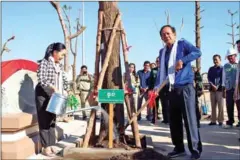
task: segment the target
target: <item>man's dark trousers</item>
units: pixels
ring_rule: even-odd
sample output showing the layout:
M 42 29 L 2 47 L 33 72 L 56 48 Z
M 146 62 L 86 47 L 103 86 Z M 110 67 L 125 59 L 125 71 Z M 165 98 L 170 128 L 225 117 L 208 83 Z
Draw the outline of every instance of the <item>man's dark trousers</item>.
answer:
M 202 150 L 202 146 L 200 138 L 200 136 L 197 124 L 195 100 L 195 90 L 193 86 L 193 84 L 187 84 L 185 85 L 180 87 L 176 87 L 169 93 L 170 99 L 169 117 L 170 123 L 170 127 L 172 142 L 175 147 L 176 150 L 180 152 L 185 151 L 184 147 L 183 138 L 183 125 L 182 118 L 183 118 L 187 134 L 188 145 L 189 149 L 192 154 L 201 154 Z

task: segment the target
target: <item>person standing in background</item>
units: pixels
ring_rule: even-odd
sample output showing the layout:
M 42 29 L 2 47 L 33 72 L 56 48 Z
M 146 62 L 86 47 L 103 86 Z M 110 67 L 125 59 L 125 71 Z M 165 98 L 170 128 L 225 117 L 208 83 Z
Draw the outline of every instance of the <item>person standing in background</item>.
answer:
M 235 48 L 231 48 L 227 50 L 227 53 L 226 58 L 227 58 L 229 62 L 224 65 L 223 70 L 222 87 L 223 85 L 223 98 L 226 98 L 226 104 L 227 108 L 228 120 L 226 123 L 227 124 L 222 127 L 226 129 L 231 128 L 232 128 L 234 123 L 234 93 L 236 86 L 237 69 L 238 63 L 236 62 L 237 50 L 233 49 Z M 239 106 L 236 107 L 239 109 Z M 239 105 L 238 102 L 237 105 Z
M 88 97 L 93 87 L 93 79 L 92 75 L 89 74 L 87 68 L 87 67 L 88 66 L 85 65 L 81 66 L 81 68 L 80 75 L 77 76 L 76 83 L 77 89 L 76 89 L 79 94 L 80 99 L 81 103 L 81 108 L 85 108 L 86 104 L 88 101 Z M 83 120 L 86 120 L 87 116 L 85 111 L 83 111 L 82 110 Z
M 200 108 L 201 106 L 199 104 L 200 98 L 203 94 L 202 75 L 201 77 L 200 71 L 200 67 L 199 69 L 194 66 L 193 68 L 194 76 L 194 82 L 196 83 L 194 83 L 196 94 L 196 108 L 197 124 L 199 129 L 200 127 L 200 123 L 201 117 Z
M 240 76 L 239 72 L 240 74 L 240 60 L 239 58 L 238 67 L 237 73 L 238 73 L 236 78 L 237 80 L 236 84 L 237 84 L 236 88 L 235 89 L 234 95 L 234 99 L 236 102 L 238 104 L 240 103 L 239 90 L 240 92 L 239 88 L 240 86 L 239 82 Z M 236 42 L 238 53 L 240 56 L 240 39 L 236 41 Z M 240 119 L 240 109 L 238 109 L 238 118 Z M 235 126 L 239 128 L 240 126 L 240 120 L 237 125 Z M 238 105 L 236 106 L 240 106 L 240 105 Z M 239 140 L 240 142 L 240 137 Z
M 151 69 L 151 71 L 149 81 L 149 90 L 153 90 L 155 85 L 157 75 L 159 67 L 160 67 L 159 60 L 158 56 L 156 59 L 156 63 L 157 65 L 156 67 Z M 160 119 L 159 114 L 159 104 L 160 96 L 157 96 L 155 100 L 156 105 L 156 109 L 154 106 L 153 111 L 153 115 L 151 123 L 154 124 L 155 124 L 155 120 L 158 119 Z
M 140 92 L 138 100 L 138 111 L 141 108 L 142 102 L 144 98 L 146 102 L 148 98 L 149 83 L 150 71 L 150 63 L 149 61 L 145 61 L 144 64 L 144 68 L 143 70 L 139 70 L 137 73 L 138 76 L 140 81 L 140 87 L 139 85 L 140 91 Z M 146 118 L 147 120 L 151 120 L 151 110 L 148 106 L 147 110 L 147 114 Z M 138 121 L 142 120 L 141 119 L 141 112 L 138 116 Z
M 216 120 L 218 120 L 219 127 L 220 126 L 222 126 L 224 119 L 224 110 L 223 105 L 224 103 L 222 95 L 222 74 L 223 68 L 221 64 L 221 56 L 217 54 L 216 53 L 213 57 L 213 60 L 214 66 L 210 67 L 208 73 L 208 80 L 210 84 L 210 88 L 209 89 L 210 93 L 211 105 L 211 123 L 210 121 L 209 125 L 216 125 Z M 216 114 L 216 108 L 218 105 L 218 117 Z
M 136 67 L 134 63 L 130 63 L 129 66 L 129 70 L 131 82 L 131 86 L 127 86 L 127 88 L 131 90 L 130 99 L 130 103 L 132 107 L 133 105 L 134 112 L 137 112 L 137 104 L 139 91 L 139 87 L 140 83 L 139 82 L 139 78 L 136 72 Z M 126 78 L 126 74 L 125 72 L 123 77 L 125 85 L 127 85 L 126 80 L 127 82 Z
M 234 101 L 236 102 L 238 109 L 237 107 L 238 113 L 238 119 L 239 121 L 237 125 L 236 126 L 236 127 L 240 127 L 240 101 L 239 90 L 240 84 L 239 86 L 240 73 L 239 75 L 240 71 L 240 60 L 239 58 L 237 70 L 236 85 L 234 93 Z M 240 40 L 237 40 L 236 43 L 238 52 L 240 55 Z

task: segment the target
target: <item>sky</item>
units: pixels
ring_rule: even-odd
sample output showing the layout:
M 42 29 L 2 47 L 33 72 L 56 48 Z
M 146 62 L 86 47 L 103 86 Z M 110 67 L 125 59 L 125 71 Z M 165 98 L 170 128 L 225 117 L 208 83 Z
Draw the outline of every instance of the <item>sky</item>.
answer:
M 123 24 L 126 31 L 128 44 L 132 46 L 128 55 L 129 61 L 135 63 L 138 70 L 143 68 L 143 63 L 146 59 L 154 63 L 159 51 L 163 46 L 159 34 L 159 29 L 166 24 L 166 19 L 165 12 L 167 9 L 170 14 L 170 24 L 176 27 L 178 40 L 183 37 L 195 45 L 195 2 L 117 2 L 122 15 Z M 57 13 L 49 2 L 2 2 L 2 41 L 3 43 L 14 34 L 16 36 L 15 40 L 8 43 L 8 48 L 11 49 L 11 52 L 3 54 L 2 61 L 16 59 L 26 59 L 36 61 L 43 58 L 48 45 L 54 42 L 64 42 L 63 34 Z M 232 46 L 226 42 L 231 42 L 231 37 L 226 34 L 231 32 L 231 28 L 225 25 L 231 23 L 231 17 L 228 13 L 229 8 L 232 12 L 239 11 L 234 17 L 234 21 L 239 24 L 240 18 L 239 14 L 240 2 L 200 2 L 201 8 L 205 10 L 201 15 L 201 26 L 205 26 L 201 31 L 202 72 L 207 72 L 209 67 L 213 65 L 212 56 L 217 53 L 221 55 L 224 63 L 226 63 L 225 57 L 227 49 Z M 84 32 L 85 54 L 85 63 L 92 74 L 94 70 L 96 43 L 97 22 L 98 12 L 98 2 L 84 2 L 85 19 L 84 24 L 87 28 Z M 72 7 L 71 16 L 73 25 L 77 16 L 79 15 L 79 11 L 82 7 L 82 2 L 61 2 L 61 6 L 65 4 Z M 79 37 L 77 64 L 77 73 L 79 73 L 82 62 L 82 43 Z M 180 29 L 182 18 L 184 19 L 184 26 L 180 34 Z M 70 59 L 70 64 L 74 62 L 71 54 Z M 239 35 L 234 38 L 239 39 Z M 236 32 L 240 31 L 235 28 Z M 123 62 L 123 58 L 120 60 Z

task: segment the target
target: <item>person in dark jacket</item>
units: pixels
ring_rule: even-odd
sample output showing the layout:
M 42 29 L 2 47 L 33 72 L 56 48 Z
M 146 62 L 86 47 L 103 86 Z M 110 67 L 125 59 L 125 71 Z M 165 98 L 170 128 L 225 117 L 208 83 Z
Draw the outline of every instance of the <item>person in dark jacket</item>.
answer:
M 200 70 L 201 69 L 197 69 L 197 68 L 193 66 L 193 70 L 195 74 L 194 75 L 195 88 L 196 94 L 196 108 L 197 124 L 199 129 L 200 127 L 201 114 L 200 112 L 199 99 L 203 94 L 202 75 L 201 77 Z
M 149 90 L 153 90 L 154 88 L 154 87 L 156 80 L 158 69 L 160 65 L 159 64 L 159 59 L 157 56 L 156 61 L 157 66 L 154 69 L 153 67 L 150 74 L 149 83 Z M 158 119 L 160 119 L 158 111 L 159 109 L 159 104 L 160 96 L 157 96 L 155 100 L 156 105 L 156 109 L 154 106 L 153 111 L 153 115 L 151 123 L 155 124 L 155 120 Z
M 208 80 L 210 84 L 210 89 L 209 87 L 211 102 L 211 108 L 212 106 L 211 113 L 211 123 L 210 121 L 209 125 L 216 125 L 216 120 L 218 120 L 219 127 L 220 126 L 222 126 L 224 119 L 224 102 L 222 94 L 222 77 L 223 67 L 221 64 L 221 56 L 217 54 L 216 53 L 213 57 L 214 66 L 210 67 L 208 73 Z M 218 105 L 218 117 L 216 113 L 216 108 Z
M 143 70 L 139 70 L 137 73 L 138 76 L 140 81 L 140 87 L 139 85 L 140 92 L 138 100 L 138 111 L 141 108 L 143 99 L 145 99 L 146 102 L 148 98 L 149 83 L 150 71 L 150 63 L 149 61 L 145 61 L 143 67 L 144 65 L 144 69 Z M 149 120 L 150 120 L 151 114 L 151 110 L 148 106 L 146 119 Z M 141 119 L 141 112 L 138 117 L 138 121 L 142 120 Z

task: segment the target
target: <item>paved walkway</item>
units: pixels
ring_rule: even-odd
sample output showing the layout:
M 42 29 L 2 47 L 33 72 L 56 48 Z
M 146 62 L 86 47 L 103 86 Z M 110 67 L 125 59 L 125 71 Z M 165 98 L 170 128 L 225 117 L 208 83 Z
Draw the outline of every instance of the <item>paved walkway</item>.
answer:
M 203 147 L 203 151 L 201 159 L 240 159 L 240 144 L 238 140 L 240 136 L 240 130 L 236 128 L 230 129 L 224 129 L 218 126 L 208 126 L 209 121 L 201 121 L 201 126 L 200 131 Z M 163 124 L 158 121 L 156 125 L 153 126 L 147 121 L 143 118 L 139 123 L 139 129 L 141 134 L 147 135 L 151 135 L 156 151 L 166 155 L 169 152 L 173 150 L 173 146 L 171 142 L 169 127 L 168 125 Z M 58 125 L 66 135 L 73 137 L 71 138 L 79 137 L 85 134 L 87 123 L 86 121 L 79 120 L 75 120 L 68 123 L 58 123 Z M 184 157 L 178 158 L 177 159 L 185 160 L 190 159 L 190 154 L 187 146 L 186 135 L 184 135 L 185 148 L 186 148 L 188 155 Z M 31 157 L 31 159 L 48 159 L 40 154 L 39 155 Z M 96 132 L 99 133 L 99 121 L 97 124 L 97 128 Z M 72 144 L 66 142 L 61 142 L 68 146 Z M 146 116 L 146 111 L 144 111 L 142 117 Z M 130 133 L 130 125 L 126 133 Z M 227 118 L 225 112 L 225 120 Z M 236 113 L 235 116 L 237 119 Z

